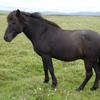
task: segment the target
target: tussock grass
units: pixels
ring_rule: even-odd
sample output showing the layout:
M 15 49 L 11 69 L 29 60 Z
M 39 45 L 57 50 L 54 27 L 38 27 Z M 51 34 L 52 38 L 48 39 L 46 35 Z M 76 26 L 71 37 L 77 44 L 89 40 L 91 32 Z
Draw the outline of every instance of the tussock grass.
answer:
M 50 78 L 50 82 L 47 84 L 43 84 L 44 76 L 42 61 L 40 57 L 34 52 L 31 42 L 29 41 L 23 33 L 19 35 L 10 43 L 4 42 L 3 37 L 4 33 L 7 26 L 7 22 L 6 20 L 7 14 L 1 13 L 0 14 L 0 100 L 98 100 L 99 98 L 100 89 L 100 85 L 99 83 L 99 87 L 96 91 L 92 92 L 89 90 L 92 86 L 94 82 L 95 77 L 95 73 L 91 79 L 86 86 L 84 90 L 84 91 L 77 92 L 75 91 L 80 85 L 83 81 L 85 77 L 85 71 L 84 64 L 82 60 L 78 60 L 73 62 L 65 62 L 54 59 L 53 60 L 54 67 L 55 69 L 55 73 L 58 81 L 58 85 L 55 89 L 51 89 L 50 87 L 51 83 L 52 83 L 50 74 L 49 73 Z M 83 29 L 90 29 L 100 33 L 100 17 L 74 16 L 59 16 L 54 15 L 50 16 L 43 16 L 49 20 L 53 21 L 58 24 L 61 28 L 70 30 Z

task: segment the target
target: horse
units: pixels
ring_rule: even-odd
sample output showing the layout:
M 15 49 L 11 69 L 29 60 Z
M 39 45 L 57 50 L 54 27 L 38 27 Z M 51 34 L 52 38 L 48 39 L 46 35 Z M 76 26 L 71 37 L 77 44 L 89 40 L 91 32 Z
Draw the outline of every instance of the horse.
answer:
M 96 76 L 95 81 L 93 86 L 90 90 L 92 91 L 97 89 L 98 88 L 98 84 L 100 77 L 100 67 L 98 62 L 97 59 L 99 59 L 100 53 L 100 36 L 98 33 L 91 30 L 84 29 L 78 30 L 65 30 L 61 28 L 60 27 L 60 26 L 53 22 L 46 19 L 42 17 L 40 13 L 32 13 L 20 11 L 21 10 L 17 9 L 9 13 L 8 17 L 7 15 L 7 19 L 8 25 L 6 31 L 5 29 L 4 40 L 7 42 L 11 42 L 18 34 L 22 32 L 26 35 L 33 45 L 34 49 L 34 50 L 42 59 L 45 77 L 43 83 L 48 83 L 49 81 L 49 77 L 48 72 L 50 72 L 52 79 L 52 83 L 51 88 L 55 88 L 57 85 L 57 80 L 54 71 L 52 60 L 52 58 L 58 59 L 64 61 L 72 61 L 80 59 L 82 59 L 84 62 L 86 73 L 85 79 L 84 80 L 82 84 L 75 90 L 77 91 L 84 90 L 84 88 L 87 83 L 90 79 L 93 74 L 92 68 L 93 68 L 96 74 Z

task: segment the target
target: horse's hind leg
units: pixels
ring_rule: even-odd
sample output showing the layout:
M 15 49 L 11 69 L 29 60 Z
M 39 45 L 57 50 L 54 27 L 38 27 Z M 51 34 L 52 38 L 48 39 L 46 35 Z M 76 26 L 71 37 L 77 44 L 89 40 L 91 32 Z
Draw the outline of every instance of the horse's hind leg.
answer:
M 94 70 L 96 74 L 96 76 L 95 81 L 93 86 L 90 90 L 92 91 L 97 89 L 98 88 L 98 84 L 100 77 L 100 67 L 98 63 L 96 62 L 98 61 L 96 61 L 93 66 Z
M 92 69 L 92 61 L 88 60 L 84 60 L 86 72 L 86 78 L 85 79 L 78 89 L 75 90 L 78 91 L 83 90 L 85 86 L 93 74 Z

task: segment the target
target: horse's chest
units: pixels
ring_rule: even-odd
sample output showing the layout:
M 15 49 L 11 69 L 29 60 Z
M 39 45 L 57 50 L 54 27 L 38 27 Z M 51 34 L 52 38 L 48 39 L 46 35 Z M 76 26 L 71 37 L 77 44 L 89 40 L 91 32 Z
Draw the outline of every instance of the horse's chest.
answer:
M 48 43 L 38 43 L 34 45 L 34 51 L 41 56 L 43 53 L 48 53 L 50 50 L 47 44 Z

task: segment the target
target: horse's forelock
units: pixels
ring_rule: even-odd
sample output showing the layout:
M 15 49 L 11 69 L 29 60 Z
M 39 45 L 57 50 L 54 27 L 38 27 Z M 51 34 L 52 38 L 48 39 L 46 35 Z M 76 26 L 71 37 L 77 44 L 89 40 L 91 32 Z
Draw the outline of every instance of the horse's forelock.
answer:
M 14 11 L 10 13 L 7 17 L 7 22 L 8 22 L 14 18 L 18 23 L 18 17 L 16 15 L 16 11 Z M 28 20 L 25 16 L 25 15 L 29 15 L 29 14 L 24 12 L 20 12 L 20 14 L 19 18 L 22 22 L 26 24 Z
M 14 18 L 16 20 L 17 20 L 16 15 L 14 10 L 13 12 L 9 13 L 9 15 L 7 17 L 7 22 L 8 22 Z

